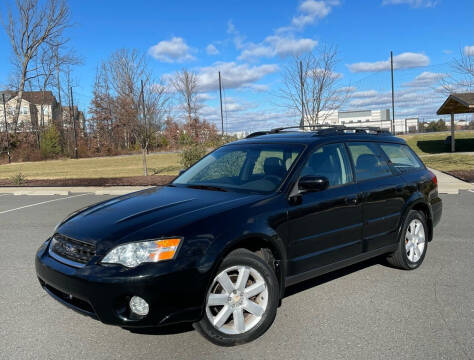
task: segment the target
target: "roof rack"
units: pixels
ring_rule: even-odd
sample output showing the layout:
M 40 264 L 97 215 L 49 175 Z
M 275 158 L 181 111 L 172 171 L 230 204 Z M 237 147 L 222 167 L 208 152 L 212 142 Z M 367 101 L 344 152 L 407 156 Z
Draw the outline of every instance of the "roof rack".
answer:
M 317 125 L 294 126 L 274 128 L 268 131 L 260 131 L 249 134 L 246 138 L 250 138 L 265 135 L 272 134 L 276 134 L 286 132 L 285 130 L 295 129 L 302 130 L 305 128 L 309 128 L 311 132 L 313 132 L 315 136 L 343 134 L 363 134 L 386 135 L 393 135 L 387 130 L 375 127 L 349 127 L 342 125 L 337 125 L 319 124 Z

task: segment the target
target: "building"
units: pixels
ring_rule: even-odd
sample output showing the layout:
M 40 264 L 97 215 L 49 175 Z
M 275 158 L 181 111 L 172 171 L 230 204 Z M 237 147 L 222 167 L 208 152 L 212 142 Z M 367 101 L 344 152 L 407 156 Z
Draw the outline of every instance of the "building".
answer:
M 362 110 L 340 111 L 324 111 L 320 112 L 320 124 L 341 125 L 349 127 L 374 127 L 384 129 L 391 131 L 391 113 L 389 109 L 384 109 L 382 110 Z M 407 118 L 403 119 L 395 119 L 395 133 L 402 133 L 417 132 L 419 128 L 418 122 L 418 118 Z M 308 121 L 305 121 L 305 125 L 310 125 Z
M 60 106 L 56 99 L 51 91 L 26 91 L 23 92 L 17 126 L 18 129 L 30 130 L 42 127 L 47 126 L 53 122 L 53 120 L 58 118 L 60 114 Z M 5 105 L 7 116 L 7 125 L 10 129 L 12 125 L 17 103 L 17 93 L 12 91 L 7 90 L 2 92 L 4 94 L 6 103 Z M 3 132 L 6 126 L 5 125 L 3 110 L 3 104 L 0 104 L 0 128 Z
M 72 112 L 70 106 L 64 106 L 62 107 L 63 115 L 63 127 L 66 129 L 73 129 L 73 125 L 74 125 L 72 121 L 73 117 L 73 115 L 75 116 L 76 128 L 78 130 L 85 131 L 86 125 L 86 120 L 83 111 L 80 111 L 77 106 L 74 106 Z

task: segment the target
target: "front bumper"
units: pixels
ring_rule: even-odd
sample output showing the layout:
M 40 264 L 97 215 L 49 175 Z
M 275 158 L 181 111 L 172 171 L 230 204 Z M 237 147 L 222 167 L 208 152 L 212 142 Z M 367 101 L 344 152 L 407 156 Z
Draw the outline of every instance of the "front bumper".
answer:
M 208 279 L 207 273 L 200 272 L 192 259 L 182 259 L 153 264 L 144 264 L 132 269 L 128 269 L 119 265 L 109 265 L 89 264 L 82 268 L 75 268 L 60 262 L 49 255 L 47 249 L 49 243 L 44 243 L 37 252 L 35 260 L 36 272 L 41 285 L 52 297 L 74 310 L 97 319 L 105 323 L 125 327 L 148 327 L 183 322 L 191 322 L 199 320 L 202 314 L 203 306 Z M 147 316 L 141 317 L 130 312 L 128 304 L 129 300 L 134 295 L 140 296 L 147 301 L 150 306 L 150 311 Z

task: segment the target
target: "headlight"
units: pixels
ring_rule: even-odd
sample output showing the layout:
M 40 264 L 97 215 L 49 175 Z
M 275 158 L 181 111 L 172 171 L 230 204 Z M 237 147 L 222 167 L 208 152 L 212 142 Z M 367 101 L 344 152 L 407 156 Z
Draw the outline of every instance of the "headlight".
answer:
M 130 243 L 119 246 L 113 249 L 106 255 L 102 261 L 102 263 L 109 263 L 120 264 L 129 267 L 135 267 L 142 263 L 151 262 L 157 262 L 165 260 L 170 260 L 174 258 L 178 249 L 181 239 L 177 238 L 170 238 L 172 239 L 167 239 L 148 241 Z

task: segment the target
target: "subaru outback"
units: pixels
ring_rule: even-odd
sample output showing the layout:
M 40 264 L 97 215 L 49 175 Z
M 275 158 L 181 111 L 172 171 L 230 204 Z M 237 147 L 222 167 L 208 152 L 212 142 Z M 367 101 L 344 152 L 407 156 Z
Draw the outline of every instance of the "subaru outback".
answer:
M 41 286 L 54 298 L 70 308 L 108 324 L 129 328 L 153 327 L 189 322 L 207 339 L 219 345 L 229 346 L 252 341 L 264 333 L 273 322 L 287 287 L 306 280 L 383 254 L 391 265 L 411 271 L 422 264 L 433 236 L 433 228 L 440 220 L 443 205 L 438 195 L 437 179 L 403 140 L 383 131 L 370 128 L 337 127 L 315 127 L 308 132 L 282 128 L 251 134 L 247 138 L 225 145 L 210 153 L 162 188 L 152 188 L 108 200 L 77 211 L 58 224 L 51 237 L 40 246 L 35 258 L 36 272 Z

